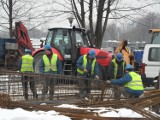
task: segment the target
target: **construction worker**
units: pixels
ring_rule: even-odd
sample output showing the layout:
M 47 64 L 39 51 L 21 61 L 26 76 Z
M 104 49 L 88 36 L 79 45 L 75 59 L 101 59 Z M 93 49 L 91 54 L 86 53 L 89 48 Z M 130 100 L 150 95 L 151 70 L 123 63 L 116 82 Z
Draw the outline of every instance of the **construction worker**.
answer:
M 62 64 L 59 58 L 58 59 L 58 55 L 52 52 L 52 46 L 51 48 L 50 44 L 46 44 L 44 47 L 45 53 L 42 57 L 40 67 L 40 72 L 43 73 L 47 74 L 49 75 L 49 79 L 48 77 L 44 82 L 44 84 L 42 92 L 42 97 L 44 100 L 45 96 L 45 95 L 48 91 L 48 87 L 50 88 L 49 91 L 49 99 L 52 100 L 53 100 L 54 91 L 54 87 L 56 83 L 56 79 L 52 78 L 51 75 L 56 74 L 62 74 Z
M 20 72 L 29 73 L 33 73 L 34 71 L 34 59 L 31 54 L 32 54 L 30 50 L 29 49 L 25 49 L 25 56 L 24 54 L 20 60 L 18 67 Z M 35 85 L 35 81 L 34 81 L 32 76 L 29 76 L 24 74 L 22 77 L 22 81 L 23 91 L 24 97 L 27 101 L 28 99 L 28 81 L 30 84 L 30 88 L 33 94 L 33 98 L 38 98 L 37 89 L 36 91 Z
M 119 45 L 115 51 L 115 54 L 120 53 L 122 53 L 124 60 L 126 63 L 126 65 L 131 64 L 134 66 L 134 60 L 132 60 L 130 59 L 131 53 L 129 48 L 128 47 L 128 41 L 126 40 L 122 40 Z
M 123 59 L 123 57 L 121 53 L 117 53 L 115 57 L 110 63 L 108 71 L 110 77 L 110 81 L 112 79 L 118 79 L 124 76 L 124 73 L 125 63 Z M 115 87 L 114 90 L 114 97 L 115 99 L 119 99 L 120 98 L 120 94 L 117 87 Z
M 111 84 L 118 85 L 123 85 L 123 87 L 119 87 L 119 89 L 117 90 L 119 90 L 121 94 L 123 94 L 125 98 L 136 98 L 143 94 L 144 90 L 144 89 L 141 77 L 140 75 L 134 72 L 133 67 L 132 65 L 128 64 L 127 66 L 126 64 L 125 70 L 125 74 L 126 72 L 125 76 L 121 77 L 123 78 L 117 79 L 113 79 L 111 80 Z
M 82 77 L 83 78 L 94 78 L 99 79 L 99 70 L 98 65 L 96 61 L 96 57 L 95 59 L 96 54 L 94 50 L 93 49 L 89 50 L 89 51 L 87 55 L 84 55 L 80 56 L 77 62 L 77 75 Z M 91 92 L 91 80 L 89 79 L 80 79 L 79 82 L 80 89 L 79 90 L 80 94 L 80 98 L 82 98 L 89 97 Z

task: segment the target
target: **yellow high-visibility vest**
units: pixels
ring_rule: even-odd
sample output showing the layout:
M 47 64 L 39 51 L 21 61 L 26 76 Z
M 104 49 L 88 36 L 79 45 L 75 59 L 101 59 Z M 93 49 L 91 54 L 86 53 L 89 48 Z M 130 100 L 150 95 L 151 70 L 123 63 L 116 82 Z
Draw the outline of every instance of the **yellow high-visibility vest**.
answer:
M 43 55 L 44 67 L 44 72 L 47 72 L 51 70 L 53 71 L 57 71 L 57 58 L 58 58 L 57 54 L 53 54 L 51 60 L 51 62 L 48 58 L 47 55 Z
M 95 57 L 94 59 L 91 66 L 92 66 L 91 69 L 91 75 L 95 74 L 94 73 L 94 70 L 96 61 Z M 84 55 L 83 58 L 83 66 L 82 64 L 83 68 L 86 68 L 87 62 L 87 55 Z M 84 75 L 84 71 L 83 71 L 78 68 L 77 71 L 79 73 L 82 75 Z
M 34 72 L 33 64 L 34 58 L 30 55 L 26 54 L 28 55 L 23 55 L 22 58 L 22 63 L 20 71 L 23 72 Z
M 111 61 L 114 63 L 114 78 L 115 80 L 117 76 L 118 66 L 118 65 L 115 58 Z M 124 73 L 124 68 L 125 62 L 123 60 L 123 71 Z
M 131 72 L 129 73 L 132 78 L 132 80 L 130 82 L 126 83 L 124 87 L 127 87 L 133 90 L 144 90 L 144 89 L 141 77 L 140 76 L 140 75 L 134 72 Z

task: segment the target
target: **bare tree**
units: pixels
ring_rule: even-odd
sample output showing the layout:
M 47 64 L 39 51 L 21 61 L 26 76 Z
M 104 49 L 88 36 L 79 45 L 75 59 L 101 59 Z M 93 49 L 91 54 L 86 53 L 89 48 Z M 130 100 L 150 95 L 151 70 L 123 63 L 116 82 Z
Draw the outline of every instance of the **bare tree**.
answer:
M 81 27 L 86 28 L 86 24 L 88 20 L 89 26 L 89 28 L 95 33 L 96 39 L 96 43 L 95 41 L 96 47 L 100 48 L 102 44 L 102 42 L 106 29 L 108 22 L 109 19 L 117 19 L 126 18 L 133 15 L 133 14 L 135 15 L 134 11 L 137 11 L 145 8 L 149 6 L 154 4 L 158 4 L 160 2 L 149 2 L 149 0 L 141 0 L 142 1 L 136 0 L 136 1 L 141 3 L 140 5 L 132 7 L 129 4 L 131 3 L 126 4 L 122 4 L 124 3 L 124 0 L 70 0 L 70 2 L 72 6 L 73 13 L 77 21 L 81 26 Z M 97 24 L 93 25 L 93 23 L 95 20 Z
M 149 37 L 151 37 L 149 33 L 148 34 L 149 30 L 149 29 L 158 28 L 160 27 L 159 23 L 160 19 L 159 14 L 153 13 L 149 13 L 146 15 L 141 17 L 141 18 L 135 20 L 137 21 L 132 24 L 127 26 L 130 26 L 130 30 L 125 33 L 128 35 L 128 39 L 130 39 L 130 41 L 141 41 L 150 42 L 151 38 Z
M 12 39 L 13 35 L 13 23 L 17 21 L 23 21 L 24 24 L 31 29 L 34 29 L 41 25 L 51 21 L 52 20 L 54 19 L 52 18 L 58 16 L 62 13 L 56 11 L 53 13 L 54 12 L 49 10 L 52 9 L 52 4 L 56 2 L 53 0 L 46 1 L 28 0 L 0 0 L 0 6 L 1 12 L 0 16 L 1 20 L 0 24 L 1 30 L 2 28 L 5 32 L 8 28 L 9 32 L 9 35 Z
M 13 35 L 13 22 L 15 19 L 24 17 L 24 15 L 25 15 L 33 8 L 33 4 L 30 5 L 32 6 L 29 6 L 29 8 L 25 10 L 26 6 L 25 4 L 28 2 L 26 0 L 22 2 L 25 2 L 23 3 L 19 0 L 0 0 L 1 8 L 1 13 L 2 11 L 1 18 L 2 18 L 1 21 L 0 26 L 4 29 L 9 29 L 9 35 L 12 39 Z M 30 4 L 27 4 L 28 5 Z

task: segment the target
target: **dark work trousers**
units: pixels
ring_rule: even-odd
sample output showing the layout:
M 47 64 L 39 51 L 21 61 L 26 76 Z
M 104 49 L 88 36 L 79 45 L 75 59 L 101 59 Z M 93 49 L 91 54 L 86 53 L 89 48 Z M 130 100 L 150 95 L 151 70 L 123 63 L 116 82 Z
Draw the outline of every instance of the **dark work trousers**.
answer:
M 114 88 L 114 99 L 119 100 L 120 100 L 121 96 L 121 94 L 119 90 L 119 87 L 122 87 L 119 85 L 115 85 Z M 120 77 L 115 78 L 118 79 L 122 77 Z
M 84 78 L 83 80 L 83 76 L 80 80 L 79 78 L 79 90 L 80 98 L 82 98 L 89 97 L 91 92 L 91 79 L 88 78 L 88 79 L 84 77 Z
M 25 99 L 28 100 L 28 82 L 30 84 L 30 88 L 32 93 L 33 93 L 33 98 L 38 98 L 37 89 L 36 91 L 35 82 L 33 79 L 33 77 L 27 76 L 22 76 L 22 82 L 23 90 L 23 94 Z
M 120 100 L 121 94 L 119 90 L 119 87 L 121 86 L 117 85 L 115 86 L 114 87 L 114 99 L 119 100 Z
M 50 74 L 48 78 L 47 76 L 43 83 L 42 95 L 42 99 L 44 99 L 46 94 L 47 94 L 49 88 L 49 100 L 53 100 L 54 90 L 55 85 L 56 81 L 56 80 L 57 79 L 52 77 L 53 73 L 51 76 Z
M 131 93 L 127 92 L 125 88 L 123 87 L 119 87 L 118 89 L 121 95 L 122 94 L 126 99 L 137 98 L 138 98 L 138 97 Z

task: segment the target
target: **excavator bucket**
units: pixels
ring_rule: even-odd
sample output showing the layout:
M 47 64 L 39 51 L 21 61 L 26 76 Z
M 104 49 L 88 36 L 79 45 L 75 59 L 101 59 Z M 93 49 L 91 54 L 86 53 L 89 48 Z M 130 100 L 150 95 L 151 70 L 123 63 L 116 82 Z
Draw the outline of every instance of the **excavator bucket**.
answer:
M 16 22 L 15 25 L 15 30 L 16 34 L 15 32 L 16 40 L 16 41 L 18 44 L 19 51 L 20 55 L 23 55 L 24 53 L 24 49 L 27 49 L 25 48 L 32 50 L 30 51 L 34 51 L 34 49 L 32 45 L 31 41 L 29 37 L 28 32 L 26 28 L 21 21 L 20 22 Z

